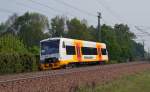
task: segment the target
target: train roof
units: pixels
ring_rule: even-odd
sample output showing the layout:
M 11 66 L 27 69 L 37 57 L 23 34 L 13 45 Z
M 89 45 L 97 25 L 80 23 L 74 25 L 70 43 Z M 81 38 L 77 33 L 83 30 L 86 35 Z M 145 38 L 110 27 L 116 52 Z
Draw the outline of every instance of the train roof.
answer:
M 52 40 L 62 39 L 65 40 L 78 40 L 80 39 L 75 39 L 65 38 L 59 37 L 55 37 L 53 38 L 49 38 L 39 41 L 42 42 Z M 81 41 L 90 42 L 99 43 L 101 42 L 96 42 L 92 41 L 81 40 Z M 100 44 L 104 44 L 106 43 L 102 43 Z

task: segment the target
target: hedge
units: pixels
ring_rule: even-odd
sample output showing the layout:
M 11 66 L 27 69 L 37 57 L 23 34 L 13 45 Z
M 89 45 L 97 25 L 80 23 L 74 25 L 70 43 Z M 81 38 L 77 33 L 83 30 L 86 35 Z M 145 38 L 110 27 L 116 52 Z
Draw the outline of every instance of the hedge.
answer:
M 33 55 L 28 53 L 29 54 L 14 53 L 0 53 L 0 74 L 4 74 L 19 73 L 26 72 L 37 71 L 38 69 L 38 65 L 37 61 L 38 63 L 37 59 L 38 60 L 36 56 Z

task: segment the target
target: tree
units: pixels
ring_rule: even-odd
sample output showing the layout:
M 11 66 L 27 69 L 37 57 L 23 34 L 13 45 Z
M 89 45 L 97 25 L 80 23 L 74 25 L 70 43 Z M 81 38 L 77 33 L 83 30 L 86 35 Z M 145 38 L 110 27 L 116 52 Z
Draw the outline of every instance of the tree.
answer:
M 41 40 L 47 38 L 49 35 L 45 33 L 45 30 L 48 30 L 49 26 L 48 20 L 47 17 L 44 16 L 44 15 L 36 13 L 27 13 L 29 12 L 25 13 L 24 15 L 18 17 L 15 22 L 12 26 L 16 31 L 17 29 L 17 34 L 19 37 L 28 47 L 39 46 L 40 39 Z
M 68 32 L 67 37 L 75 39 L 88 40 L 93 40 L 93 37 L 92 37 L 88 28 L 86 24 L 81 22 L 79 22 L 81 21 L 75 18 L 73 19 L 72 19 L 69 21 L 67 21 L 68 28 Z
M 102 42 L 106 44 L 107 45 L 108 53 L 109 51 L 109 56 L 111 60 L 120 60 L 120 54 L 121 50 L 119 44 L 117 42 L 117 38 L 115 32 L 114 32 L 112 27 L 104 24 L 103 26 L 102 24 L 102 26 L 101 30 L 102 28 L 101 33 L 102 37 L 100 38 L 102 38 Z
M 50 31 L 49 31 L 53 38 L 54 37 L 62 37 L 60 36 L 64 37 L 65 34 L 64 31 L 65 19 L 66 18 L 57 16 L 51 19 L 51 27 Z
M 18 40 L 20 39 L 11 34 L 6 34 L 0 37 L 0 52 L 5 52 L 9 53 L 14 52 L 23 53 L 27 53 L 28 52 L 25 46 L 22 41 Z
M 98 33 L 97 28 L 91 25 L 89 26 L 86 20 L 80 20 L 76 18 L 71 19 L 67 19 L 64 17 L 57 16 L 51 19 L 51 23 L 49 23 L 48 18 L 45 16 L 41 14 L 37 13 L 28 13 L 28 12 L 21 16 L 17 16 L 17 14 L 12 15 L 5 23 L 1 23 L 0 26 L 0 35 L 2 43 L 1 45 L 0 43 L 0 50 L 3 51 L 14 51 L 16 50 L 16 52 L 20 51 L 22 49 L 16 49 L 21 48 L 25 51 L 26 49 L 34 54 L 39 54 L 39 50 L 40 50 L 39 46 L 39 42 L 43 39 L 51 37 L 65 37 L 69 38 L 85 40 L 98 42 Z M 113 60 L 121 61 L 126 61 L 133 58 L 141 57 L 145 51 L 144 52 L 143 47 L 141 44 L 137 43 L 133 40 L 135 36 L 130 30 L 128 26 L 129 25 L 121 24 L 115 24 L 115 26 L 114 27 L 104 24 L 101 29 L 102 41 L 104 43 L 106 43 L 109 54 L 110 59 Z M 21 44 L 21 47 L 15 45 L 18 48 L 13 47 L 12 48 L 10 44 L 11 38 L 15 44 Z M 68 31 L 66 33 L 65 29 L 67 25 L 67 27 Z M 12 34 L 11 35 L 9 39 L 8 38 L 6 35 L 8 35 Z M 7 41 L 6 43 L 4 39 L 4 37 Z M 5 43 L 6 47 L 4 45 Z
M 134 58 L 138 58 L 139 59 L 145 57 L 143 56 L 145 52 L 143 49 L 144 48 L 142 44 L 141 43 L 137 43 L 134 41 L 133 41 L 132 54 Z
M 6 25 L 3 23 L 1 23 L 0 26 L 0 35 L 1 35 L 5 32 L 6 28 Z
M 97 33 L 97 28 L 93 27 L 95 26 L 91 26 L 87 29 L 89 30 L 89 34 L 91 35 L 92 39 L 92 41 L 98 42 L 100 40 L 96 39 L 98 38 L 98 33 L 97 35 L 98 31 Z
M 135 47 L 133 45 L 133 40 L 131 40 L 135 38 L 135 35 L 131 32 L 130 31 L 129 27 L 126 25 L 120 24 L 116 24 L 114 27 L 114 31 L 116 35 L 118 44 L 120 45 L 121 51 L 120 55 L 121 59 L 121 60 L 126 61 L 128 59 L 133 58 L 133 50 Z

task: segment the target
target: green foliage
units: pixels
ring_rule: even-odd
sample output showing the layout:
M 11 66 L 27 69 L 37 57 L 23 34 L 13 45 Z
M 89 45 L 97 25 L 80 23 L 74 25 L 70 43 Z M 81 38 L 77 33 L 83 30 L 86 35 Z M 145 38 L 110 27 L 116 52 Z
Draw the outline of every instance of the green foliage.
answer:
M 0 26 L 0 36 L 4 31 L 5 33 L 6 27 L 7 26 L 3 23 L 1 23 Z
M 0 39 L 0 52 L 9 52 L 9 53 L 13 52 L 17 52 L 22 53 L 20 52 L 24 53 L 27 53 L 28 52 L 25 46 L 22 42 L 23 41 L 21 41 L 15 36 L 11 34 L 5 34 L 1 36 Z
M 114 28 L 111 27 L 104 24 L 102 27 L 102 32 L 101 30 L 102 36 L 102 42 L 106 43 L 109 54 L 110 60 L 117 60 L 119 62 L 125 62 L 131 60 L 132 60 L 138 57 L 141 58 L 144 52 L 143 47 L 144 46 L 137 44 L 135 41 L 131 40 L 135 38 L 135 35 L 131 32 L 130 31 L 127 25 L 120 24 L 116 24 Z
M 39 68 L 36 66 L 38 66 L 36 62 L 36 59 L 34 55 L 27 53 L 29 54 L 15 53 L 2 53 L 1 51 L 0 56 L 0 74 L 16 73 L 27 72 L 35 71 Z
M 141 58 L 143 55 L 144 51 L 143 46 L 137 43 L 133 40 L 131 40 L 135 38 L 135 36 L 130 30 L 128 26 L 123 24 L 116 24 L 113 29 L 111 26 L 104 24 L 101 28 L 101 36 L 102 42 L 106 43 L 109 54 L 109 56 L 110 60 L 114 60 L 120 62 L 125 62 L 131 60 L 133 60 L 137 58 Z M 61 36 L 69 38 L 85 40 L 91 41 L 95 41 L 98 42 L 98 33 L 97 28 L 96 28 L 92 26 L 89 27 L 86 22 L 81 21 L 76 18 L 75 18 L 68 20 L 67 19 L 68 32 L 66 33 L 64 33 L 64 24 L 65 19 L 57 16 L 58 17 L 53 18 L 52 21 L 51 25 L 52 27 L 52 37 L 59 37 Z M 53 34 L 54 33 L 56 34 Z
M 1 71 L 18 72 L 22 72 L 27 69 L 31 70 L 33 69 L 29 69 L 31 65 L 29 61 L 35 58 L 36 62 L 39 62 L 39 57 L 40 49 L 39 44 L 41 40 L 51 37 L 64 37 L 83 40 L 92 41 L 98 42 L 98 33 L 97 28 L 91 25 L 90 26 L 88 25 L 86 20 L 82 20 L 82 21 L 76 18 L 66 20 L 66 18 L 57 16 L 51 19 L 51 23 L 49 23 L 48 18 L 45 16 L 41 14 L 37 13 L 28 13 L 28 12 L 21 16 L 17 16 L 17 14 L 12 15 L 5 23 L 1 23 L 0 26 L 0 53 L 4 53 L 6 55 L 2 55 L 0 59 L 3 66 L 0 66 L 3 70 Z M 130 30 L 128 26 L 123 24 L 117 24 L 113 27 L 105 24 L 101 26 L 101 39 L 103 43 L 106 43 L 109 55 L 110 62 L 111 61 L 116 61 L 111 63 L 121 62 L 125 62 L 129 60 L 139 59 L 143 56 L 145 52 L 142 45 L 134 41 L 135 36 Z M 32 56 L 34 57 L 30 58 L 29 57 L 31 53 L 38 56 Z M 10 56 L 9 60 L 4 60 L 9 56 L 10 54 Z M 9 61 L 17 62 L 21 62 L 15 64 Z M 36 67 L 38 66 L 34 63 L 32 67 Z M 65 29 L 66 25 L 68 30 L 66 32 Z M 5 71 L 5 66 L 9 67 Z M 22 66 L 26 68 L 24 70 Z M 13 68 L 15 70 L 12 70 L 12 66 Z M 21 55 L 25 54 L 25 56 Z M 17 58 L 20 57 L 22 58 Z
M 120 24 L 116 24 L 114 28 L 114 31 L 116 35 L 118 44 L 119 44 L 122 46 L 120 47 L 121 51 L 120 56 L 122 61 L 123 60 L 126 61 L 126 59 L 130 58 L 132 53 L 132 48 L 133 50 L 132 45 L 133 41 L 131 40 L 134 38 L 134 34 L 130 32 L 128 26 L 126 25 Z
M 92 41 L 98 41 L 98 33 L 97 29 L 93 26 L 88 26 L 86 20 L 80 21 L 79 19 L 75 18 L 69 20 L 68 18 L 66 21 L 66 18 L 57 16 L 51 19 L 51 25 L 49 25 L 48 19 L 44 15 L 36 13 L 28 13 L 28 12 L 21 16 L 14 15 L 10 18 L 8 20 L 6 24 L 12 27 L 9 28 L 8 26 L 6 34 L 7 32 L 13 34 L 14 37 L 18 37 L 21 41 L 19 41 L 25 45 L 25 46 L 20 45 L 22 48 L 21 48 L 17 46 L 14 47 L 20 48 L 19 50 L 15 49 L 12 50 L 19 52 L 17 51 L 25 52 L 23 48 L 24 48 L 28 50 L 28 52 L 30 52 L 34 54 L 39 54 L 40 49 L 39 48 L 39 44 L 40 40 L 51 37 L 65 37 L 69 38 L 85 40 Z M 143 47 L 142 45 L 138 44 L 134 41 L 131 39 L 135 39 L 135 35 L 131 32 L 128 26 L 123 24 L 116 24 L 113 29 L 111 26 L 104 24 L 101 28 L 101 38 L 102 42 L 106 43 L 109 54 L 110 61 L 111 60 L 115 60 L 119 62 L 123 62 L 137 58 L 141 58 L 142 57 L 144 52 Z M 1 31 L 2 30 L 6 29 L 6 27 L 3 23 L 0 27 Z M 11 45 L 13 41 L 9 42 L 8 46 L 5 47 L 11 49 L 13 48 L 9 46 L 9 43 Z M 68 28 L 67 32 L 65 32 L 65 26 L 66 24 Z M 49 30 L 49 32 L 45 33 L 44 30 Z M 6 52 L 8 50 L 2 49 Z M 51 29 L 48 27 L 51 26 Z M 14 29 L 16 30 L 12 30 L 12 28 Z M 14 44 L 19 44 L 17 43 L 16 43 Z
M 114 31 L 113 32 L 113 28 L 109 27 L 111 26 L 103 25 L 102 28 L 102 33 L 101 31 L 102 38 L 102 42 L 106 43 L 109 54 L 111 60 L 120 60 L 120 55 L 121 51 L 119 43 L 117 41 L 117 37 Z
M 23 42 L 25 44 L 29 47 L 35 46 L 39 46 L 39 41 L 43 39 L 48 38 L 48 34 L 43 33 L 46 32 L 44 31 L 48 29 L 49 25 L 47 17 L 44 16 L 44 15 L 36 13 L 27 13 L 29 12 L 25 13 L 24 15 L 18 17 L 15 22 L 12 26 L 13 28 L 17 30 L 18 29 L 19 29 L 17 33 L 18 36 Z
M 145 52 L 144 49 L 143 45 L 140 43 L 133 42 L 132 51 L 133 51 L 132 54 L 134 56 L 137 58 L 138 58 L 145 57 L 143 56 Z
M 67 22 L 68 27 L 68 31 L 67 36 L 69 38 L 77 39 L 86 40 L 93 40 L 93 36 L 91 35 L 89 30 L 86 24 L 81 22 L 81 21 L 75 18 L 73 19 L 71 19 L 71 20 Z
M 53 38 L 54 37 L 60 37 L 65 35 L 64 31 L 65 19 L 65 18 L 57 16 L 51 19 L 51 30 L 49 31 Z
M 95 87 L 91 87 L 87 86 L 89 87 L 84 86 L 79 88 L 76 92 L 149 92 L 150 88 L 149 82 L 150 84 L 150 72 L 148 71 L 145 72 L 142 72 L 142 73 L 130 76 L 126 76 L 117 80 L 109 82 L 110 83 L 106 83 L 102 85 L 101 84 L 99 85 L 95 85 Z
M 35 55 L 39 55 L 40 51 L 40 48 L 38 46 L 34 46 L 30 48 L 29 47 L 29 52 L 30 52 Z

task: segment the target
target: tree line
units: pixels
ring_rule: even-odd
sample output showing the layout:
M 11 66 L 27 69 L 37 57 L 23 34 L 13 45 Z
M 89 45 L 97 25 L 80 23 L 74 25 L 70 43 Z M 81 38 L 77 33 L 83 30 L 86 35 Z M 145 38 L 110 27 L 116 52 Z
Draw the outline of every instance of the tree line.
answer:
M 17 14 L 12 14 L 14 15 L 10 16 L 6 22 L 0 24 L 0 53 L 7 53 L 5 54 L 11 53 L 15 53 L 28 54 L 39 55 L 40 47 L 39 49 L 39 44 L 40 40 L 45 39 L 51 37 L 62 37 L 92 41 L 98 41 L 98 32 L 97 27 L 92 26 L 94 25 L 89 25 L 85 19 L 81 20 L 77 19 L 79 18 L 74 18 L 70 19 L 65 17 L 59 16 L 57 16 L 48 21 L 48 19 L 45 15 L 37 13 L 32 12 L 32 13 L 27 12 L 19 17 Z M 142 44 L 138 43 L 132 40 L 136 38 L 135 34 L 131 32 L 129 27 L 125 24 L 116 24 L 112 27 L 106 24 L 102 24 L 104 25 L 101 25 L 101 42 L 102 42 L 106 43 L 109 54 L 109 56 L 110 60 L 114 60 L 118 62 L 125 62 L 129 60 L 139 59 L 142 58 L 145 52 Z M 1 59 L 0 62 L 4 62 Z

